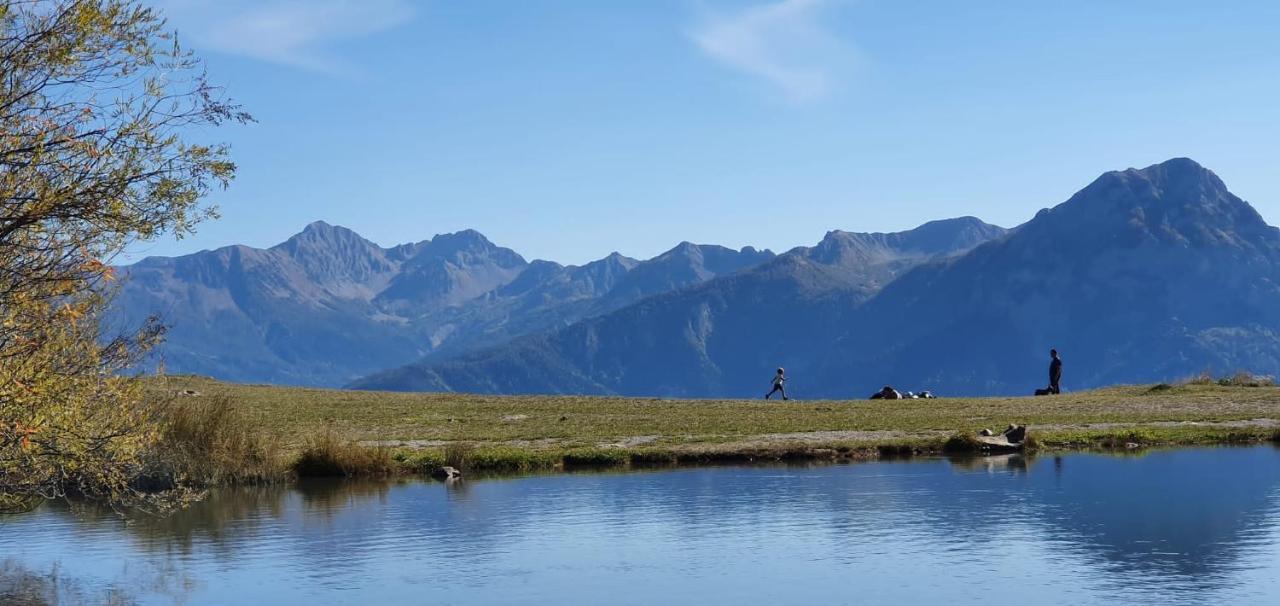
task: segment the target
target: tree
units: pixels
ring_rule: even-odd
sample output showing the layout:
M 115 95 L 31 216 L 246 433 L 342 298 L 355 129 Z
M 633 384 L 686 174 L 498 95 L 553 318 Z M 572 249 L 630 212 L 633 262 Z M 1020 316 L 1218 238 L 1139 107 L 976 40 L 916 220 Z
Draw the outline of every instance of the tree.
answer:
M 207 80 L 200 61 L 180 46 L 160 14 L 134 0 L 0 0 L 0 502 L 9 504 L 73 492 L 117 503 L 139 496 L 130 486 L 158 432 L 137 380 L 120 374 L 161 337 L 162 327 L 153 321 L 133 333 L 106 341 L 100 323 L 113 277 L 110 262 L 131 244 L 169 234 L 180 238 L 216 211 L 202 201 L 212 188 L 227 186 L 236 171 L 226 145 L 196 143 L 190 138 L 213 126 L 252 120 Z

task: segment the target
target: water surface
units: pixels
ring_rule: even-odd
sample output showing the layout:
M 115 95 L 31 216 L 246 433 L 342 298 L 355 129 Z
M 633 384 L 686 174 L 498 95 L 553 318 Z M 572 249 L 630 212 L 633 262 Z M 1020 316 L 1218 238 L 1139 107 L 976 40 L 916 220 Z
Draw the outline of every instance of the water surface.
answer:
M 1072 455 L 1025 460 L 1018 457 L 956 462 L 938 459 L 808 467 L 723 467 L 631 473 L 553 475 L 459 483 L 318 483 L 286 488 L 219 491 L 189 510 L 163 519 L 130 519 L 53 502 L 27 514 L 0 517 L 0 602 L 6 592 L 48 593 L 52 584 L 69 600 L 199 604 L 299 603 L 534 604 L 761 603 L 966 603 L 1012 601 L 1023 604 L 1200 603 L 1280 604 L 1280 450 L 1263 447 L 1152 452 L 1141 456 Z

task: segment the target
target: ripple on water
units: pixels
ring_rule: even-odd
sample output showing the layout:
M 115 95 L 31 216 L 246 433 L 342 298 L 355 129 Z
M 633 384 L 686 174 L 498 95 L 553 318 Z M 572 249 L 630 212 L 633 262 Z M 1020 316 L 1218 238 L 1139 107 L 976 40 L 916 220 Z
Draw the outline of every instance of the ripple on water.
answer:
M 1053 461 L 969 465 L 933 460 L 812 467 L 730 467 L 634 473 L 559 475 L 469 482 L 451 487 L 432 482 L 303 484 L 298 487 L 223 491 L 175 517 L 122 522 L 111 514 L 72 511 L 57 503 L 0 520 L 0 557 L 37 571 L 58 567 L 58 574 L 104 585 L 126 582 L 150 603 L 332 602 L 575 603 L 666 603 L 835 601 L 959 603 L 989 601 L 989 588 L 1014 588 L 1023 603 L 1266 603 L 1280 600 L 1280 454 L 1265 448 L 1177 451 L 1130 459 L 1076 454 Z

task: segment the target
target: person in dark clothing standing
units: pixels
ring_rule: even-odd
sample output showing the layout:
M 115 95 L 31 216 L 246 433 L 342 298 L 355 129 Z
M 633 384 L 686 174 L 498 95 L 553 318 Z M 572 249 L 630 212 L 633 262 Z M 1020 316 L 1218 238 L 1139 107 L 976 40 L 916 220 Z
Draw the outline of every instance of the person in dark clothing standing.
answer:
M 1049 368 L 1049 391 L 1053 394 L 1060 394 L 1060 383 L 1062 372 L 1062 362 L 1056 349 L 1051 349 L 1051 360 Z
M 774 393 L 781 392 L 783 400 L 788 400 L 784 387 L 786 379 L 784 375 L 784 368 L 779 367 L 772 381 L 772 390 L 765 395 L 765 399 L 768 400 Z

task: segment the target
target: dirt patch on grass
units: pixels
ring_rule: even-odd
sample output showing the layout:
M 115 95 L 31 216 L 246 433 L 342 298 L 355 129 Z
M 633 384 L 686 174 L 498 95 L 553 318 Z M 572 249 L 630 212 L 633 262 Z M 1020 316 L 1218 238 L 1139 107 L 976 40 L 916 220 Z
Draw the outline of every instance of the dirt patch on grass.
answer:
M 470 443 L 479 446 L 500 446 L 530 448 L 551 448 L 567 443 L 567 441 L 553 438 L 546 438 L 534 440 L 484 441 L 464 440 L 365 440 L 356 442 L 362 446 L 399 448 L 411 450 L 441 447 L 456 443 Z
M 653 445 L 666 437 L 672 449 L 681 450 L 713 446 L 717 448 L 747 448 L 785 443 L 810 445 L 840 443 L 865 444 L 886 444 L 917 440 L 930 440 L 954 435 L 955 431 L 937 430 L 903 431 L 898 430 L 826 430 L 822 431 L 771 433 L 748 435 L 715 435 L 681 436 L 639 435 L 595 443 L 597 447 L 629 449 Z M 1153 428 L 1260 429 L 1280 429 L 1280 420 L 1265 418 L 1225 421 L 1167 421 L 1127 423 L 1117 422 L 1029 425 L 1032 432 L 1102 431 Z M 582 445 L 580 441 L 554 438 L 544 438 L 532 440 L 465 441 L 480 446 L 494 446 L 537 449 L 550 449 L 576 444 Z M 363 446 L 397 448 L 413 450 L 443 447 L 456 442 L 448 440 L 365 440 L 358 443 Z
M 632 436 L 618 441 L 601 443 L 597 445 L 604 448 L 632 448 L 653 443 L 663 437 L 659 435 L 650 435 L 646 436 Z
M 1164 428 L 1195 427 L 1233 429 L 1256 428 L 1280 428 L 1280 420 L 1265 418 L 1228 421 L 1168 421 L 1121 423 L 1056 424 L 1037 426 L 1033 428 L 1048 431 L 1095 430 L 1130 429 L 1135 428 Z
M 414 449 L 438 447 L 444 446 L 452 442 L 443 440 L 365 440 L 357 442 L 363 446 L 401 448 Z
M 948 435 L 952 432 L 936 431 L 908 432 L 893 430 L 851 430 L 849 431 L 828 431 L 773 433 L 746 437 L 741 441 L 750 442 L 794 442 L 817 443 L 844 442 L 891 442 L 905 439 L 928 438 Z

